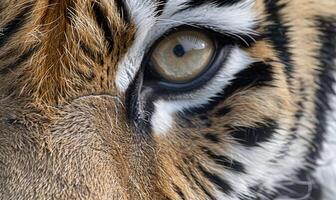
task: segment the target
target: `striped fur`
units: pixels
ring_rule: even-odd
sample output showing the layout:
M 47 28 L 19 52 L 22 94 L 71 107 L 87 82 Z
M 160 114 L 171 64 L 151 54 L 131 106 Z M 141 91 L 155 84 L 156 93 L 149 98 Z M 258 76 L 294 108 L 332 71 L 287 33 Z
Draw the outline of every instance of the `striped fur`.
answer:
M 328 0 L 196 0 L 2 0 L 0 7 L 0 199 L 186 199 L 215 199 L 232 200 L 275 199 L 332 200 L 336 195 L 336 164 L 334 155 L 336 126 L 336 1 Z M 174 92 L 160 89 L 160 85 L 147 80 L 144 62 L 153 44 L 166 33 L 175 28 L 186 25 L 209 30 L 229 39 L 234 45 L 230 53 L 221 59 L 221 66 L 215 75 L 203 85 L 188 91 Z

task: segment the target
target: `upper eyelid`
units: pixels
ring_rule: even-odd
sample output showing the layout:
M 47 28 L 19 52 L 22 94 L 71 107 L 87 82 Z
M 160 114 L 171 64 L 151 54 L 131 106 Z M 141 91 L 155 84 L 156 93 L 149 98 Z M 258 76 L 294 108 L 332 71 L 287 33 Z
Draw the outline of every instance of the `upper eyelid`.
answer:
M 197 28 L 202 29 L 206 29 L 211 30 L 224 37 L 229 37 L 242 46 L 246 47 L 253 46 L 251 45 L 260 39 L 260 35 L 257 31 L 258 26 L 259 22 L 257 17 L 255 16 L 250 8 L 246 6 L 244 11 L 250 14 L 241 14 L 246 22 L 247 23 L 242 23 L 236 27 L 230 28 L 230 24 L 231 25 L 235 26 L 235 24 L 224 20 L 213 21 L 210 17 L 205 15 L 200 18 L 196 11 L 202 8 L 202 6 L 191 9 L 180 9 L 170 14 L 164 14 L 157 19 L 156 25 L 154 25 L 153 29 L 165 29 L 161 34 L 151 39 L 155 41 L 168 33 L 173 29 L 182 26 L 188 26 Z M 227 6 L 222 8 L 213 8 L 218 11 L 218 12 L 229 8 Z M 230 13 L 227 15 L 223 14 L 223 18 L 230 15 Z M 237 7 L 237 12 L 239 12 L 240 7 Z M 236 12 L 231 10 L 231 14 Z M 187 16 L 185 20 L 183 16 Z M 217 22 L 219 21 L 224 21 L 221 23 Z M 194 15 L 197 18 L 193 18 Z M 164 27 L 168 25 L 168 28 Z M 245 5 L 250 5 L 250 3 Z
M 152 39 L 152 41 L 148 44 L 146 53 L 148 53 L 152 48 L 161 38 L 166 37 L 171 34 L 177 31 L 190 28 L 191 29 L 198 30 L 210 33 L 211 32 L 212 37 L 216 36 L 218 37 L 227 38 L 231 38 L 233 43 L 237 44 L 239 46 L 248 47 L 252 46 L 255 42 L 259 40 L 259 34 L 248 35 L 238 34 L 232 34 L 223 30 L 219 30 L 218 28 L 211 26 L 201 26 L 196 23 L 192 24 L 175 26 L 167 30 L 162 34 L 157 36 L 157 37 Z

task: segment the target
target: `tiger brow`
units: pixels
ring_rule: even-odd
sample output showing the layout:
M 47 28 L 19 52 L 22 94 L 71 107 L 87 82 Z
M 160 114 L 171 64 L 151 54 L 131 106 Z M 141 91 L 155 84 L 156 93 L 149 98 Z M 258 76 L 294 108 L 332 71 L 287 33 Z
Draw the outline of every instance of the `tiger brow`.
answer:
M 120 16 L 126 23 L 127 24 L 129 24 L 131 22 L 131 18 L 130 15 L 129 10 L 125 4 L 125 1 L 123 0 L 115 0 L 116 6 Z
M 189 21 L 184 19 L 179 21 L 180 20 L 172 20 L 171 17 L 185 13 L 193 13 L 193 9 L 200 9 L 204 6 L 210 5 L 216 7 L 214 8 L 218 10 L 228 8 L 232 8 L 236 7 L 238 13 L 243 10 L 243 11 L 251 5 L 255 1 L 249 0 L 188 0 L 180 4 L 181 8 L 172 13 L 169 18 L 163 19 L 157 19 L 164 23 L 169 21 L 173 22 L 178 23 L 182 26 L 185 25 L 189 26 L 203 29 L 204 28 L 209 29 L 223 36 L 233 39 L 235 43 L 241 46 L 247 47 L 252 46 L 255 42 L 260 40 L 260 36 L 256 30 L 258 30 L 258 21 L 257 19 L 249 21 L 247 29 L 238 31 L 231 30 L 225 29 L 230 27 L 230 23 L 224 29 L 225 23 L 221 24 L 221 23 L 211 21 L 210 19 L 207 23 L 201 22 L 197 20 L 193 21 Z M 205 15 L 202 20 L 206 19 Z M 242 27 L 246 28 L 247 27 L 241 26 Z

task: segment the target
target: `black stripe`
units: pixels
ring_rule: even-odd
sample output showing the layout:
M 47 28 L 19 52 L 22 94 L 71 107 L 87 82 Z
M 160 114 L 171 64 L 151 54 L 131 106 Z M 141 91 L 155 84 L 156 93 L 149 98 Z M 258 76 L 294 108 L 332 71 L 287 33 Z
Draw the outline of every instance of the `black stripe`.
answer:
M 208 119 L 210 118 L 206 115 L 200 115 L 199 117 L 200 121 L 199 123 L 199 127 L 211 127 L 213 123 L 211 119 Z M 182 113 L 186 116 L 184 117 L 189 117 L 187 113 Z
M 82 41 L 80 41 L 80 47 L 85 54 L 86 55 L 93 61 L 99 64 L 99 65 L 103 65 L 104 63 L 103 55 L 100 53 L 93 50 L 86 44 Z
M 278 125 L 274 120 L 270 119 L 266 119 L 263 123 L 259 123 L 257 126 L 253 127 L 233 126 L 227 126 L 227 127 L 231 133 L 232 138 L 239 143 L 245 146 L 251 147 L 259 145 L 260 143 L 268 141 L 272 136 L 275 131 L 278 127 Z
M 289 24 L 285 22 L 281 13 L 286 7 L 286 3 L 275 0 L 264 0 L 264 1 L 268 14 L 266 22 L 271 23 L 265 27 L 265 32 L 262 36 L 271 41 L 275 49 L 278 56 L 282 62 L 286 67 L 286 73 L 288 77 L 287 80 L 290 86 L 291 84 L 290 79 L 292 76 L 293 69 L 292 58 L 292 54 L 290 51 L 290 39 L 288 35 L 290 28 Z
M 0 27 L 1 30 L 2 28 L 2 31 L 0 31 L 0 48 L 4 46 L 9 39 L 22 28 L 27 20 L 28 16 L 28 14 L 30 14 L 33 7 L 33 4 L 29 4 L 25 6 L 25 7 L 15 18 L 8 22 L 4 27 Z
M 263 185 L 263 183 L 259 183 L 255 185 L 250 187 L 249 188 L 250 193 L 256 195 L 252 197 L 248 197 L 240 198 L 240 200 L 272 200 L 276 198 L 277 194 L 275 194 L 275 192 L 265 188 Z M 262 197 L 264 198 L 261 198 Z
M 193 180 L 194 183 L 206 194 L 209 199 L 214 200 L 216 200 L 215 199 L 207 189 L 202 185 L 198 179 L 193 173 L 194 168 L 190 169 L 192 168 L 190 167 L 194 165 L 194 161 L 193 157 L 189 157 L 189 159 L 184 157 L 183 162 L 187 167 L 188 165 L 188 171 L 190 174 L 190 176 L 186 174 L 182 168 L 178 166 L 178 168 L 182 173 L 184 177 L 188 180 L 188 182 Z
M 25 61 L 31 57 L 33 53 L 37 50 L 38 47 L 36 46 L 32 48 L 31 49 L 24 53 L 21 56 L 20 55 L 16 61 L 6 66 L 2 67 L 1 66 L 0 73 L 2 75 L 3 75 L 13 71 L 13 70 Z
M 217 117 L 225 116 L 226 115 L 232 111 L 232 108 L 228 106 L 224 106 L 224 107 L 217 110 L 215 114 Z
M 163 195 L 163 200 L 172 200 L 172 199 L 164 194 Z
M 238 90 L 248 87 L 250 88 L 253 87 L 268 86 L 272 86 L 271 83 L 274 79 L 274 77 L 273 66 L 267 63 L 261 62 L 256 62 L 246 69 L 238 73 L 235 78 L 230 85 L 226 88 L 224 92 L 225 96 L 230 96 L 235 92 Z
M 76 6 L 74 1 L 69 1 L 66 6 L 66 9 L 63 11 L 66 13 L 64 13 L 66 17 L 66 23 L 73 25 L 74 25 L 74 13 L 78 12 L 76 10 Z
M 210 103 L 199 108 L 191 109 L 185 113 L 189 114 L 194 115 L 208 112 L 212 110 L 220 103 L 235 93 L 236 91 L 248 88 L 258 87 L 262 87 L 266 86 L 269 87 L 273 87 L 272 82 L 274 78 L 273 66 L 267 63 L 263 62 L 254 63 L 244 70 L 235 75 L 236 78 L 231 81 L 231 84 L 224 88 L 222 92 L 217 94 L 216 96 L 209 101 Z
M 167 0 L 157 0 L 156 16 L 157 17 L 161 16 L 165 6 L 167 2 Z
M 211 183 L 215 184 L 218 189 L 224 193 L 228 195 L 233 191 L 233 190 L 229 183 L 221 178 L 215 174 L 208 171 L 203 167 L 200 165 L 199 164 L 198 168 Z
M 216 198 L 203 186 L 205 185 L 202 185 L 195 175 L 194 175 L 192 171 L 190 171 L 190 174 L 192 178 L 196 184 L 204 193 L 205 194 L 208 196 L 210 200 L 216 200 Z
M 307 86 L 302 78 L 299 78 L 300 87 L 299 92 L 297 95 L 300 96 L 300 100 L 296 103 L 297 105 L 298 110 L 296 112 L 294 116 L 295 118 L 295 122 L 293 126 L 290 130 L 288 135 L 285 140 L 288 141 L 284 144 L 282 149 L 278 152 L 276 157 L 270 161 L 275 163 L 280 161 L 287 157 L 290 152 L 290 148 L 294 145 L 296 144 L 296 140 L 299 136 L 298 132 L 297 134 L 299 128 L 302 124 L 302 118 L 304 117 L 304 113 L 307 108 L 306 108 L 304 103 L 302 102 L 306 102 L 309 101 L 307 91 L 311 89 Z
M 113 49 L 114 43 L 112 32 L 112 29 L 109 21 L 105 14 L 100 5 L 97 1 L 94 1 L 92 8 L 95 16 L 95 19 L 97 23 L 103 32 L 106 40 L 108 44 L 108 49 L 110 53 Z
M 276 199 L 286 197 L 289 199 L 315 200 L 321 200 L 322 196 L 320 184 L 316 182 L 315 177 L 313 177 L 310 170 L 300 170 L 290 179 L 295 181 L 285 181 L 278 183 L 278 186 L 271 191 L 271 190 L 265 188 L 262 183 L 257 184 L 252 187 L 248 187 L 252 194 L 256 194 L 258 195 L 253 197 L 247 198 L 243 198 L 240 200 L 260 200 L 260 196 L 265 197 L 261 199 Z
M 191 0 L 186 3 L 186 4 L 189 8 L 193 8 L 201 6 L 205 4 L 211 4 L 215 5 L 219 7 L 227 6 L 231 6 L 243 1 L 244 0 Z
M 322 195 L 320 185 L 316 182 L 315 177 L 310 173 L 312 172 L 308 170 L 300 170 L 296 176 L 292 179 L 297 181 L 285 182 L 287 181 L 278 184 L 277 190 L 279 190 L 276 192 L 277 196 L 273 199 L 276 199 L 282 197 L 286 197 L 289 199 L 313 200 L 322 200 Z
M 82 71 L 77 68 L 75 68 L 75 72 L 82 78 L 87 80 L 88 81 L 92 81 L 95 77 L 96 79 L 96 75 L 93 71 L 89 71 L 88 73 L 86 73 Z
M 326 133 L 327 123 L 327 113 L 331 108 L 330 100 L 328 95 L 336 95 L 336 91 L 332 88 L 336 83 L 335 76 L 334 78 L 333 74 L 336 70 L 335 60 L 336 54 L 336 17 L 332 18 L 320 17 L 316 19 L 321 34 L 320 35 L 319 41 L 322 45 L 319 55 L 320 66 L 319 70 L 318 83 L 320 87 L 316 93 L 316 102 L 315 100 L 316 107 L 315 114 L 316 112 L 315 137 L 313 141 L 312 141 L 314 146 L 321 148 L 321 145 L 323 138 L 324 133 Z M 308 160 L 315 160 L 318 155 L 318 151 L 312 150 L 308 157 Z
M 14 57 L 20 54 L 20 51 L 16 48 L 18 47 L 14 48 L 16 47 L 6 50 L 3 54 L 0 54 L 1 55 L 0 57 L 0 61 L 4 61 L 6 59 Z
M 116 6 L 118 10 L 118 12 L 119 12 L 122 19 L 128 24 L 130 23 L 130 18 L 129 13 L 126 6 L 124 2 L 124 0 L 115 0 Z
M 173 188 L 176 193 L 177 193 L 182 200 L 186 200 L 186 198 L 182 191 L 180 187 L 179 187 L 175 184 L 173 184 Z
M 219 143 L 221 141 L 218 135 L 219 134 L 211 133 L 206 133 L 204 136 L 204 138 L 214 143 Z
M 185 179 L 189 182 L 191 181 L 190 176 L 186 174 L 186 173 L 182 168 L 181 166 L 176 166 L 177 168 L 181 173 Z M 186 163 L 189 163 L 185 161 L 187 160 L 186 159 L 184 159 L 182 160 Z
M 211 158 L 216 164 L 221 165 L 227 169 L 228 169 L 235 172 L 240 173 L 245 173 L 245 168 L 242 163 L 239 162 L 234 160 L 234 159 L 226 157 L 226 156 L 221 155 L 217 155 L 212 151 L 208 148 L 206 147 L 202 147 L 203 152 L 205 152 L 209 158 Z

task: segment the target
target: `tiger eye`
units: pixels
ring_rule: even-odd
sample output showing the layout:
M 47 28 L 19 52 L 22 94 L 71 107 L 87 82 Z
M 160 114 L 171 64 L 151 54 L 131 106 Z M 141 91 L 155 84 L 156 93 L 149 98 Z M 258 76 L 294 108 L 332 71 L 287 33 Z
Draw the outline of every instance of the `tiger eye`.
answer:
M 151 61 L 157 73 L 161 76 L 168 81 L 177 83 L 190 81 L 194 79 L 200 75 L 209 65 L 213 57 L 215 51 L 215 47 L 213 42 L 210 37 L 203 33 L 198 31 L 181 31 L 172 34 L 166 37 L 159 42 L 155 47 L 151 56 Z

